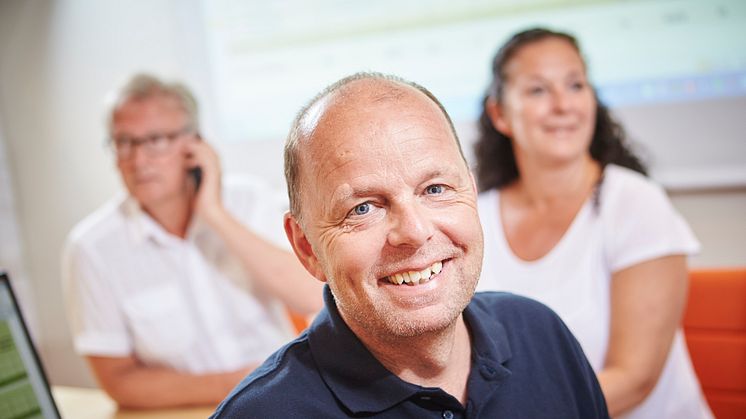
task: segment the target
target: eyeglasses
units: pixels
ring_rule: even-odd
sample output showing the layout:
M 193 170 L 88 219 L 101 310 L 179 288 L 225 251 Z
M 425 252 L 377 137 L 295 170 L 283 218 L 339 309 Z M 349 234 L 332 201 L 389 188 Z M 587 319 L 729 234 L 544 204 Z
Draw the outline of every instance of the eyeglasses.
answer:
M 124 135 L 116 138 L 109 138 L 108 143 L 115 153 L 118 159 L 123 160 L 131 158 L 134 154 L 135 146 L 140 146 L 145 153 L 149 156 L 155 156 L 162 155 L 170 151 L 172 143 L 182 135 L 191 131 L 191 127 L 185 127 L 176 131 L 165 133 L 155 133 L 141 138 Z

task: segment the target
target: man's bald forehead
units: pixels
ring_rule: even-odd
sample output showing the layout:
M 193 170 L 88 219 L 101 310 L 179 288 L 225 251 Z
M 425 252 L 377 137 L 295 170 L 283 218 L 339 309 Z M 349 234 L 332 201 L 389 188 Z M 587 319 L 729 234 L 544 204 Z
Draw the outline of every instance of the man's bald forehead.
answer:
M 306 153 L 309 140 L 314 139 L 322 123 L 338 118 L 353 117 L 366 109 L 366 103 L 371 105 L 389 102 L 403 102 L 406 97 L 414 99 L 410 105 L 418 98 L 435 105 L 435 109 L 446 122 L 463 161 L 468 166 L 462 150 L 453 124 L 444 107 L 431 92 L 417 84 L 395 76 L 378 73 L 357 73 L 340 80 L 329 86 L 316 96 L 300 110 L 293 123 L 285 145 L 285 174 L 291 213 L 300 220 L 300 192 L 303 187 L 300 177 L 303 158 L 313 158 Z
M 425 99 L 427 96 L 417 89 L 399 81 L 375 77 L 368 77 L 349 81 L 325 92 L 314 100 L 301 115 L 298 121 L 300 140 L 311 138 L 319 123 L 328 112 L 353 112 L 357 109 L 355 105 L 367 102 L 373 104 L 400 100 L 409 94 L 413 96 L 422 95 Z

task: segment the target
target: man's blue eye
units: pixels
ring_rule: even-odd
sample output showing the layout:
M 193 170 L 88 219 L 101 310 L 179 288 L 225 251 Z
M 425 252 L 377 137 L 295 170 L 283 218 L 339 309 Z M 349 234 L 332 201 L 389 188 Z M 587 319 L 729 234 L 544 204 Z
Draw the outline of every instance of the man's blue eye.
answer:
M 370 203 L 365 202 L 354 207 L 353 211 L 355 215 L 363 215 L 367 214 L 370 210 Z
M 432 185 L 427 187 L 427 193 L 432 194 L 439 194 L 443 192 L 443 186 L 441 185 Z

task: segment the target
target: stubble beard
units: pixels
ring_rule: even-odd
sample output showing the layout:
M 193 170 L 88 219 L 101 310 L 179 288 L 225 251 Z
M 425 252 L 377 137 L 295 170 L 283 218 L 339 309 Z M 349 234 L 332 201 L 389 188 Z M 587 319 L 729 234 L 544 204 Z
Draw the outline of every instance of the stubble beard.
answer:
M 449 298 L 438 304 L 442 305 L 434 315 L 428 315 L 426 319 L 415 313 L 403 313 L 396 301 L 375 301 L 368 298 L 363 305 L 347 302 L 337 297 L 345 294 L 339 292 L 336 281 L 331 276 L 328 282 L 338 310 L 341 316 L 357 336 L 368 335 L 379 341 L 398 341 L 439 333 L 453 326 L 465 308 L 471 300 L 481 271 L 481 263 L 474 266 L 466 266 L 453 277 L 461 278 Z

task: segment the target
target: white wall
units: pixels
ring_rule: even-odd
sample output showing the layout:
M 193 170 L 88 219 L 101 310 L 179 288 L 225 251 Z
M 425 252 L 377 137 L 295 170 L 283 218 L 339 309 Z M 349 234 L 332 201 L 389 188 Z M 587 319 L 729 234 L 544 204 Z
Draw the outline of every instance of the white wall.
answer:
M 3 0 L 0 4 L 0 115 L 15 198 L 27 275 L 35 290 L 39 345 L 52 383 L 85 385 L 92 383 L 84 363 L 73 354 L 62 305 L 59 269 L 59 255 L 66 234 L 75 223 L 102 203 L 120 188 L 111 157 L 102 144 L 105 136 L 103 99 L 113 86 L 135 71 L 146 70 L 181 79 L 193 87 L 202 103 L 206 138 L 215 138 L 206 55 L 198 0 L 66 1 Z M 704 244 L 703 254 L 693 260 L 695 266 L 746 265 L 746 190 L 677 193 L 673 201 L 690 222 Z M 282 185 L 281 143 L 277 141 L 239 144 L 217 144 L 227 172 L 247 172 L 265 175 L 273 184 Z
M 670 193 L 673 203 L 688 221 L 702 245 L 701 253 L 691 258 L 689 263 L 693 267 L 723 267 L 746 266 L 746 190 L 733 189 L 729 190 L 693 191 L 679 191 Z
M 4 146 L 3 127 L 0 120 L 0 239 L 0 271 L 8 274 L 11 279 L 14 290 L 22 308 L 22 313 L 30 332 L 32 339 L 36 338 L 40 327 L 35 308 L 36 304 L 34 294 L 34 288 L 28 279 L 25 271 L 22 241 L 19 228 L 18 218 L 16 214 L 16 200 L 10 170 L 8 164 L 8 157 Z

